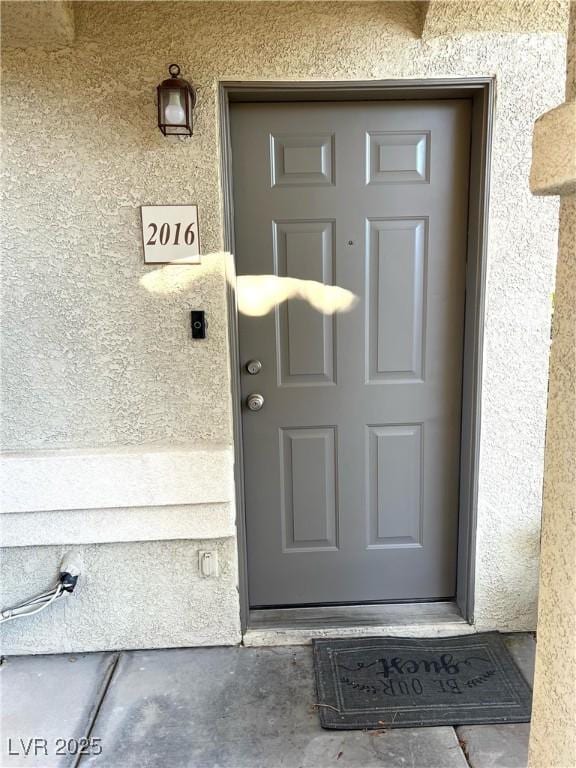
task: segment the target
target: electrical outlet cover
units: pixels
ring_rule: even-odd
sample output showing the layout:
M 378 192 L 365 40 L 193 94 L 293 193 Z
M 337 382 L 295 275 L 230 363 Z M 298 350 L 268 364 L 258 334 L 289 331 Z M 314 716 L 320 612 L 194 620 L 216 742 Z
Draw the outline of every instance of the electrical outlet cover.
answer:
M 218 576 L 218 555 L 216 551 L 212 550 L 210 551 L 199 551 L 199 567 L 200 575 L 206 578 L 213 578 Z

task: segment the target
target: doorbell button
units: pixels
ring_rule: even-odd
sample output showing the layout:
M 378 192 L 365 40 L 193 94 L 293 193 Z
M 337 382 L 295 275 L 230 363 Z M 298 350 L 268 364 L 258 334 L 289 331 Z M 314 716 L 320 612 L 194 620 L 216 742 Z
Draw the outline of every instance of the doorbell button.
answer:
M 206 333 L 207 323 L 204 311 L 199 311 L 191 310 L 191 320 L 192 338 L 197 339 L 202 339 L 206 338 Z

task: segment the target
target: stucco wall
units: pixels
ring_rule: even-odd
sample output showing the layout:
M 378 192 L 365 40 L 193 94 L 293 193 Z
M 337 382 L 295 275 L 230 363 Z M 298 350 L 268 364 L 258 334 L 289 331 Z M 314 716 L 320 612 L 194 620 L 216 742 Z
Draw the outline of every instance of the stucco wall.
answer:
M 527 187 L 532 126 L 537 116 L 563 99 L 564 37 L 557 33 L 441 36 L 422 42 L 397 8 L 384 3 L 326 3 L 75 3 L 76 37 L 73 48 L 50 52 L 28 49 L 4 51 L 2 101 L 4 194 L 3 359 L 2 439 L 5 450 L 18 451 L 188 444 L 200 441 L 232 442 L 223 258 L 206 257 L 188 292 L 171 295 L 149 294 L 138 281 L 146 271 L 141 259 L 139 204 L 198 202 L 203 253 L 221 250 L 222 230 L 218 167 L 217 80 L 372 79 L 456 76 L 497 76 L 498 97 L 493 149 L 480 480 L 476 614 L 478 627 L 534 628 L 549 334 L 550 298 L 557 237 L 557 201 L 532 198 Z M 193 140 L 171 143 L 156 128 L 154 88 L 173 60 L 200 88 Z M 189 338 L 187 309 L 206 308 L 210 325 L 208 341 L 194 344 Z M 50 632 L 39 616 L 35 631 L 40 639 Z
M 0 15 L 1 19 L 0 32 L 2 46 L 11 45 L 15 47 L 35 45 L 40 45 L 47 49 L 56 49 L 71 45 L 74 39 L 74 5 L 73 0 L 28 0 L 25 13 L 15 2 L 4 3 L 0 4 Z
M 207 541 L 202 539 L 74 546 L 73 550 L 82 566 L 83 574 L 73 595 L 62 598 L 43 614 L 3 625 L 0 642 L 3 653 L 40 653 L 93 651 L 105 648 L 115 649 L 227 644 L 239 643 L 240 633 L 236 586 L 237 580 L 236 554 L 233 540 Z M 70 548 L 62 546 L 8 548 L 2 552 L 2 569 L 13 576 L 2 590 L 3 605 L 12 605 L 44 590 L 49 586 L 62 557 Z M 200 576 L 199 552 L 203 550 L 216 551 L 220 567 L 220 577 L 216 579 Z
M 534 727 L 531 733 L 531 768 L 568 768 L 576 763 L 576 439 L 576 193 L 562 200 L 560 223 L 561 229 L 554 325 L 554 344 L 551 362 L 543 528 L 542 535 L 540 595 L 538 622 L 538 644 L 534 696 Z
M 533 174 L 537 194 L 555 194 L 561 189 L 559 257 L 557 265 L 552 349 L 550 363 L 550 384 L 548 406 L 537 649 L 529 768 L 567 768 L 576 764 L 576 409 L 576 166 L 562 163 L 562 158 L 576 150 L 576 4 L 572 4 L 568 47 L 565 107 L 571 107 L 573 123 L 566 131 L 565 113 L 554 110 L 546 123 L 535 130 L 533 166 L 543 168 L 543 157 L 549 159 L 548 176 Z
M 452 0 L 431 0 L 427 5 L 423 29 L 423 36 L 466 34 L 472 32 L 506 32 L 539 33 L 553 31 L 565 33 L 567 24 L 567 3 L 563 0 L 484 0 L 480 2 L 460 2 Z

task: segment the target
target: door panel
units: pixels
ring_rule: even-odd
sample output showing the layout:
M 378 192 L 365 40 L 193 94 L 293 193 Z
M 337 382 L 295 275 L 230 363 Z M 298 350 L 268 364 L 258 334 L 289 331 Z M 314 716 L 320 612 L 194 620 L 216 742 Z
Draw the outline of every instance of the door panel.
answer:
M 239 317 L 242 399 L 257 391 L 266 399 L 260 412 L 243 411 L 247 548 L 250 602 L 252 607 L 451 598 L 455 592 L 465 268 L 471 104 L 466 100 L 407 102 L 234 104 L 231 111 L 236 257 L 238 275 L 275 275 L 338 285 L 351 291 L 360 299 L 352 311 L 326 315 L 302 299 L 291 299 L 263 317 Z M 262 361 L 262 371 L 253 377 L 244 368 L 250 358 Z
M 386 183 L 429 182 L 429 133 L 411 132 L 368 131 L 366 135 L 367 156 L 366 161 L 367 173 L 366 184 Z
M 336 439 L 334 427 L 320 429 L 302 428 L 281 430 L 282 512 L 285 534 L 283 551 L 319 549 L 336 549 L 337 543 Z
M 423 510 L 422 487 L 422 425 L 403 425 L 399 426 L 368 426 L 367 498 L 370 518 L 368 548 L 411 547 L 422 547 Z
M 280 367 L 279 384 L 286 385 L 321 383 L 334 383 L 335 350 L 334 345 L 334 318 L 320 313 L 309 305 L 302 302 L 289 301 L 278 308 L 277 345 L 277 359 Z M 275 274 L 281 277 L 293 277 L 305 280 L 313 280 L 328 284 L 333 284 L 334 266 L 334 222 L 312 221 L 274 221 L 274 252 Z
M 368 311 L 367 328 L 369 348 L 366 355 L 370 365 L 368 381 L 398 379 L 422 379 L 425 328 L 423 322 L 424 317 L 427 227 L 427 220 L 394 219 L 368 221 L 367 244 L 368 264 L 366 289 Z
M 272 186 L 283 186 L 330 185 L 334 183 L 334 136 L 330 134 L 320 135 L 312 135 L 298 131 L 290 135 L 278 135 L 270 134 L 271 152 L 271 170 Z

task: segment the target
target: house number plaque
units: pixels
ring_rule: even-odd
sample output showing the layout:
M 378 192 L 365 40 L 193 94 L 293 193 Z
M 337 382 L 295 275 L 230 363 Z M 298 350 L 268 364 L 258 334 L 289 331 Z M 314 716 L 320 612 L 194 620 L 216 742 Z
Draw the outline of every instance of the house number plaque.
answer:
M 145 263 L 156 264 L 201 264 L 198 223 L 198 212 L 197 205 L 151 205 L 141 207 L 142 229 L 144 256 Z

